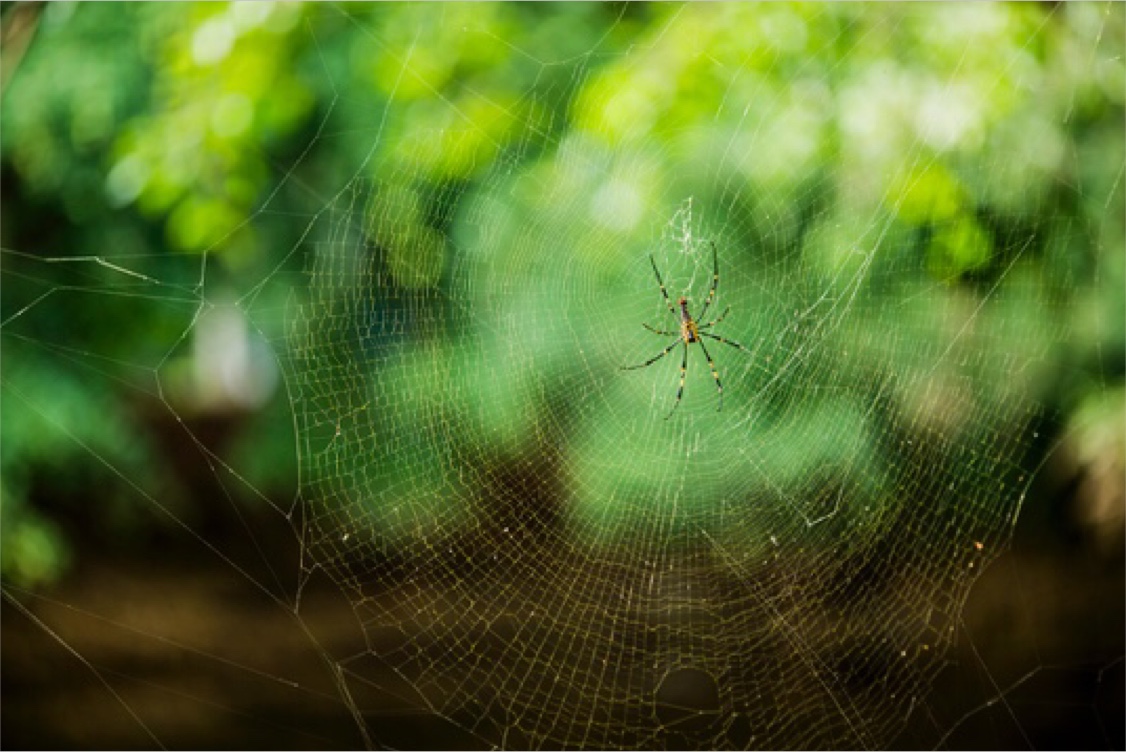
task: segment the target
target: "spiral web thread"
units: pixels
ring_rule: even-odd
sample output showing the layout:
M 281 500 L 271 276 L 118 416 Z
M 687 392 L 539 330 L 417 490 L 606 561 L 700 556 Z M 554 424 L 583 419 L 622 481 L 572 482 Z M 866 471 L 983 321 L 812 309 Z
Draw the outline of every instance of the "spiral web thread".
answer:
M 308 54 L 292 70 L 331 80 L 336 94 L 299 157 L 267 155 L 280 180 L 233 233 L 196 257 L 100 238 L 79 249 L 5 248 L 4 408 L 13 455 L 115 484 L 120 495 L 97 488 L 93 514 L 110 517 L 119 495 L 140 502 L 269 606 L 330 669 L 339 693 L 322 692 L 290 651 L 265 670 L 236 634 L 272 645 L 244 610 L 193 606 L 192 587 L 162 600 L 175 626 L 162 625 L 98 570 L 79 572 L 104 587 L 42 595 L 4 581 L 3 599 L 95 678 L 93 694 L 68 675 L 65 685 L 96 703 L 55 702 L 86 746 L 110 704 L 134 733 L 107 744 L 201 745 L 151 700 L 171 696 L 177 708 L 261 721 L 262 687 L 282 687 L 287 701 L 333 714 L 331 737 L 301 728 L 317 744 L 354 736 L 335 714 L 345 707 L 370 746 L 417 746 L 418 713 L 443 747 L 896 747 L 901 729 L 919 722 L 942 747 L 968 719 L 989 722 L 1019 699 L 1018 688 L 1062 666 L 1036 637 L 1015 681 L 973 645 L 986 699 L 945 706 L 930 688 L 954 659 L 953 643 L 973 633 L 961 613 L 977 574 L 1004 552 L 1037 465 L 1067 443 L 1077 374 L 1098 397 L 1113 396 L 1120 316 L 1106 316 L 1107 290 L 1122 277 L 1122 96 L 1123 5 L 1111 4 L 890 6 L 780 5 L 625 6 L 593 37 L 561 33 L 605 18 L 607 6 L 402 5 L 209 9 L 217 17 L 305 16 L 282 50 Z M 269 451 L 227 454 L 207 421 L 261 409 L 273 386 L 271 348 L 283 359 L 298 441 L 301 498 L 279 500 Z M 652 271 L 698 315 L 713 279 L 713 247 L 721 275 L 716 300 L 700 323 L 731 310 L 713 331 L 748 350 L 706 340 L 724 386 L 723 410 L 701 347 L 692 344 L 683 400 L 675 407 L 681 347 L 646 369 L 626 371 L 670 344 L 641 326 L 677 330 Z M 338 617 L 306 588 L 323 571 L 344 588 L 368 642 L 361 655 L 315 628 Z M 187 439 L 201 474 L 217 482 L 178 500 L 153 445 L 171 434 Z M 227 538 L 192 516 L 218 497 L 246 535 Z M 154 644 L 176 647 L 176 676 L 150 673 Z M 302 570 L 272 547 L 297 522 Z M 185 668 L 187 657 L 222 667 L 223 689 Z M 14 712 L 27 729 L 54 730 L 60 717 Z M 97 335 L 65 307 L 87 312 L 91 295 L 99 302 Z M 238 254 L 262 243 L 278 253 L 265 267 Z M 154 320 L 104 340 L 106 322 Z M 246 515 L 245 494 L 280 530 Z M 179 639 L 188 610 L 204 636 Z M 296 301 L 281 338 L 279 316 L 286 294 Z M 148 404 L 139 423 L 113 406 Z M 1098 697 L 1073 703 L 1099 719 Z
M 364 625 L 369 651 L 347 667 L 447 721 L 469 744 L 514 747 L 866 747 L 886 745 L 921 703 L 954 638 L 961 606 L 976 574 L 1006 545 L 1029 479 L 1021 468 L 1040 414 L 1034 395 L 1051 363 L 1042 332 L 1067 337 L 1050 313 L 1073 289 L 1051 264 L 1052 244 L 1080 239 L 1088 228 L 997 217 L 990 263 L 967 272 L 925 250 L 934 234 L 949 238 L 950 255 L 973 248 L 974 216 L 934 211 L 924 232 L 911 222 L 921 188 L 941 173 L 1001 206 L 1006 191 L 1027 179 L 1027 143 L 1004 138 L 1020 132 L 1021 108 L 966 126 L 983 145 L 975 150 L 914 115 L 925 104 L 904 92 L 918 82 L 871 70 L 864 87 L 836 92 L 819 53 L 844 44 L 849 61 L 864 59 L 877 37 L 923 35 L 933 9 L 907 10 L 861 21 L 849 11 L 711 6 L 671 11 L 662 35 L 614 52 L 612 42 L 575 60 L 542 64 L 542 77 L 500 108 L 520 136 L 500 142 L 447 98 L 449 126 L 407 133 L 381 122 L 370 157 L 321 214 L 308 252 L 308 295 L 293 319 L 289 378 L 296 411 L 309 560 L 345 586 Z M 684 399 L 673 411 L 681 348 L 646 369 L 627 371 L 670 343 L 641 327 L 676 330 L 651 269 L 650 254 L 673 298 L 685 294 L 697 312 L 711 283 L 713 242 L 721 281 L 708 320 L 732 308 L 715 332 L 745 345 L 749 353 L 706 340 L 724 384 L 723 410 L 701 351 L 691 346 Z M 940 44 L 919 75 L 939 101 L 956 101 L 962 77 L 991 76 L 990 96 L 1023 96 L 1017 59 L 985 71 L 973 51 L 988 41 L 970 26 Z M 805 53 L 774 49 L 776 65 L 795 65 L 791 89 L 771 91 L 736 38 L 750 18 L 702 27 L 694 22 L 721 12 L 806 27 Z M 712 117 L 678 131 L 674 103 L 696 87 L 720 89 Z M 670 118 L 660 141 L 609 117 L 614 108 L 648 106 Z M 433 182 L 439 147 L 460 154 L 472 164 L 473 181 Z M 566 80 L 578 83 L 565 107 L 581 124 L 563 135 L 548 112 Z M 873 141 L 907 138 L 896 163 L 882 162 Z M 836 143 L 835 173 L 818 173 L 817 144 Z M 617 75 L 652 88 L 637 102 L 613 87 Z M 656 83 L 675 54 L 681 75 L 669 94 Z

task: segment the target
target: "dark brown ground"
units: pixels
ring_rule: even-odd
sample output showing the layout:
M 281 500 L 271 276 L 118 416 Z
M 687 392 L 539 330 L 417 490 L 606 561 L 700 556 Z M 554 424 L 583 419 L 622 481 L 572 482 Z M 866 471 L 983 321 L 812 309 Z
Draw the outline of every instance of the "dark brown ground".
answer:
M 303 592 L 300 621 L 213 553 L 167 549 L 119 559 L 83 555 L 69 578 L 41 595 L 8 590 L 42 622 L 41 626 L 6 601 L 3 607 L 3 748 L 130 748 L 163 745 L 175 748 L 337 748 L 364 745 L 317 644 L 338 660 L 365 653 L 362 634 L 351 606 L 330 583 L 313 578 Z M 1057 540 L 1027 540 L 1019 529 L 1016 547 L 989 570 L 972 591 L 959 644 L 927 704 L 915 710 L 896 746 L 1011 749 L 1030 748 L 1124 748 L 1124 584 L 1122 555 L 1101 556 Z M 481 745 L 472 736 L 418 709 L 418 700 L 352 682 L 350 686 L 364 712 L 374 745 L 429 749 Z M 283 586 L 291 590 L 298 565 L 294 551 L 281 547 L 267 553 Z M 272 576 L 250 556 L 236 561 L 259 583 L 273 583 Z M 358 672 L 394 691 L 394 677 L 381 678 L 361 658 Z

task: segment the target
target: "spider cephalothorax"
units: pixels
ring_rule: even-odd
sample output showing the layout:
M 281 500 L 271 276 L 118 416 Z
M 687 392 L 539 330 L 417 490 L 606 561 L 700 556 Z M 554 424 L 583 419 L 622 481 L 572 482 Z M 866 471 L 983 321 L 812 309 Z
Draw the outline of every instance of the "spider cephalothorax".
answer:
M 713 361 L 701 338 L 707 337 L 750 353 L 743 345 L 705 331 L 723 320 L 730 309 L 729 305 L 719 317 L 701 326 L 696 322 L 704 316 L 715 298 L 719 278 L 717 253 L 715 244 L 711 243 L 713 254 L 713 279 L 709 292 L 698 317 L 692 317 L 687 297 L 678 297 L 679 313 L 674 309 L 654 260 L 650 254 L 650 260 L 662 294 L 669 311 L 680 320 L 680 333 L 660 330 L 643 323 L 645 328 L 659 335 L 676 336 L 676 340 L 671 343 L 657 355 L 644 363 L 634 366 L 623 366 L 623 371 L 644 368 L 652 364 L 664 356 L 679 344 L 684 346 L 679 385 L 674 405 L 666 419 L 672 415 L 682 398 L 687 370 L 688 345 L 695 343 L 699 345 L 707 361 L 717 388 L 719 399 L 717 411 L 722 409 L 723 387 Z

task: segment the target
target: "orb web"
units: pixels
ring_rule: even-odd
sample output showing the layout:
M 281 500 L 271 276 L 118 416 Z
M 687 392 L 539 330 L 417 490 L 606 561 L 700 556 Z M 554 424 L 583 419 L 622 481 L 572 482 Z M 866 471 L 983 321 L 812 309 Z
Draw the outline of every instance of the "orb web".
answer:
M 4 183 L 19 210 L 3 214 L 4 612 L 10 746 L 214 746 L 215 733 L 236 746 L 773 748 L 1050 745 L 1065 732 L 1113 748 L 1122 670 L 1121 611 L 1099 601 L 1119 584 L 1123 341 L 1123 6 L 1112 3 L 936 5 L 628 4 L 156 5 L 120 19 L 63 4 L 5 12 Z M 713 340 L 679 341 L 679 297 Z M 1017 516 L 1044 538 L 1007 552 Z M 293 494 L 290 437 L 296 427 L 300 493 Z
M 319 214 L 307 248 L 307 290 L 293 317 L 288 378 L 297 417 L 308 561 L 345 586 L 364 625 L 369 650 L 352 669 L 403 694 L 479 744 L 513 747 L 868 747 L 886 745 L 924 697 L 954 638 L 960 608 L 977 573 L 1005 547 L 1029 479 L 1021 468 L 1042 412 L 1035 397 L 1053 363 L 1042 332 L 1067 336 L 1051 315 L 1071 294 L 1062 247 L 1086 230 L 1005 212 L 1012 193 L 1051 189 L 1048 171 L 1028 162 L 1029 151 L 1064 146 L 1036 141 L 1020 125 L 1039 116 L 1020 65 L 1037 38 L 1036 17 L 1004 6 L 972 11 L 1023 29 L 1001 69 L 974 54 L 999 27 L 969 24 L 961 36 L 928 37 L 938 10 L 900 8 L 880 16 L 820 7 L 670 7 L 660 35 L 631 41 L 615 24 L 604 45 L 568 61 L 542 61 L 536 80 L 516 85 L 507 101 L 442 90 L 424 128 L 409 129 L 393 110 L 403 87 L 431 86 L 425 66 L 385 39 L 380 45 L 396 66 L 390 109 L 356 175 Z M 684 397 L 674 409 L 682 344 L 648 368 L 629 371 L 675 341 L 642 327 L 678 331 L 652 271 L 656 265 L 673 300 L 683 294 L 698 311 L 713 280 L 713 246 L 720 280 L 708 319 L 730 310 L 714 331 L 747 349 L 706 341 L 724 387 L 722 405 L 702 350 L 689 344 Z M 868 58 L 892 37 L 920 41 L 888 69 Z M 497 42 L 494 28 L 470 25 L 468 43 Z M 779 65 L 791 71 L 782 90 L 764 75 Z M 969 82 L 1006 105 L 987 106 L 968 89 Z M 739 42 L 748 27 L 763 30 L 761 46 Z M 707 117 L 679 112 L 690 99 Z M 829 52 L 844 46 L 843 71 Z

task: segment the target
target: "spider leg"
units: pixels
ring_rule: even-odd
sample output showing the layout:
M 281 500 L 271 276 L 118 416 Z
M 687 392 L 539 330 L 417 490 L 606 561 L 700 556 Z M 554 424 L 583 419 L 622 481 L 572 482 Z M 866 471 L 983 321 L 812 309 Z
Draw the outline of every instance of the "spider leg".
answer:
M 680 373 L 679 385 L 674 406 L 664 420 L 668 420 L 680 403 L 684 388 L 687 368 L 688 350 L 687 342 L 684 342 L 684 351 Z
M 718 411 L 722 410 L 723 398 L 723 388 L 713 360 L 703 343 L 702 340 L 697 340 L 706 358 L 713 377 L 715 381 L 719 397 Z
M 643 368 L 650 365 L 666 355 L 669 352 L 682 340 L 678 338 L 677 340 L 672 343 L 657 355 L 644 363 L 639 365 L 629 366 L 623 366 L 619 368 L 622 370 L 631 370 Z
M 755 353 L 739 343 L 707 332 L 699 332 L 700 336 L 707 337 L 733 347 L 737 348 L 750 355 L 755 355 Z M 768 370 L 756 364 L 752 364 L 761 371 L 765 373 L 770 373 Z
M 652 332 L 660 335 L 675 336 L 680 336 L 680 332 L 672 332 L 659 330 L 652 327 L 642 322 L 642 326 Z
M 698 327 L 698 329 L 706 329 L 711 327 L 721 322 L 725 318 L 727 314 L 730 310 L 730 306 L 727 306 L 723 313 L 716 319 L 703 325 Z
M 719 275 L 718 270 L 718 259 L 716 247 L 714 241 L 709 241 L 713 252 L 713 281 L 709 293 L 699 314 L 695 320 L 703 319 L 709 306 L 713 301 L 715 297 L 718 284 Z
M 649 257 L 662 294 L 666 302 L 668 309 L 675 317 L 679 317 L 671 302 L 652 255 L 650 253 Z
M 739 349 L 749 354 L 754 355 L 753 352 L 741 344 L 732 340 L 707 332 L 700 332 L 701 336 L 707 337 Z

